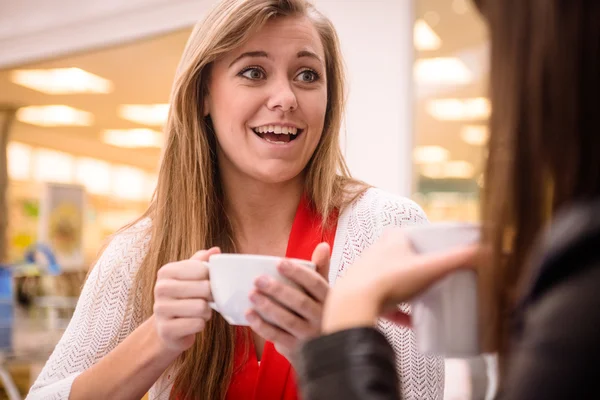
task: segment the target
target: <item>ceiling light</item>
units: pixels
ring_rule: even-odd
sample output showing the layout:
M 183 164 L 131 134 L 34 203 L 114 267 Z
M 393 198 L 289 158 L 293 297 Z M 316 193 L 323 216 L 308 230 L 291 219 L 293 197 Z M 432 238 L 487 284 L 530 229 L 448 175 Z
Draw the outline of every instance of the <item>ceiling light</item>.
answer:
M 145 188 L 146 182 L 146 173 L 140 169 L 126 166 L 115 166 L 113 170 L 112 190 L 112 194 L 117 197 L 132 200 L 148 200 Z
M 161 126 L 165 124 L 167 120 L 169 109 L 169 104 L 159 104 L 137 105 L 133 105 L 123 105 L 119 106 L 118 113 L 121 118 L 133 122 L 146 125 L 155 126 Z
M 73 179 L 74 165 L 74 158 L 71 154 L 45 149 L 35 149 L 34 168 L 34 180 L 41 182 L 71 183 Z
M 108 80 L 78 68 L 60 68 L 56 69 L 45 69 L 17 70 L 11 72 L 11 81 L 17 84 L 25 87 L 52 95 L 82 93 L 110 93 L 113 88 L 112 82 Z
M 460 120 L 481 120 L 489 118 L 491 107 L 488 99 L 484 98 L 472 98 L 470 99 L 438 99 L 430 101 L 427 105 L 427 110 L 431 116 L 439 120 L 451 120 L 455 121 Z
M 436 50 L 440 48 L 442 44 L 442 42 L 440 38 L 427 23 L 422 19 L 418 19 L 414 26 L 414 45 L 417 50 L 420 51 Z
M 111 166 L 109 163 L 99 160 L 91 158 L 80 158 L 76 160 L 75 175 L 76 182 L 84 186 L 89 193 L 101 195 L 109 195 L 111 188 Z
M 464 161 L 451 161 L 444 164 L 445 173 L 445 177 L 449 178 L 462 179 L 468 179 L 474 177 L 474 169 L 473 165 L 468 162 Z
M 468 144 L 475 146 L 482 146 L 486 144 L 488 140 L 489 136 L 488 128 L 483 125 L 465 125 L 461 130 L 461 136 L 462 140 Z
M 469 163 L 465 161 L 452 161 L 443 163 L 421 165 L 421 175 L 433 179 L 469 179 L 473 177 L 474 173 L 474 167 Z
M 103 142 L 117 147 L 130 148 L 147 148 L 151 147 L 158 148 L 162 147 L 163 138 L 163 134 L 157 131 L 145 128 L 139 128 L 135 129 L 123 129 L 125 130 L 115 129 L 105 130 L 103 134 Z
M 32 148 L 30 146 L 16 142 L 9 142 L 7 147 L 8 177 L 12 180 L 22 180 L 24 181 L 29 180 L 31 171 Z
M 440 164 L 425 164 L 420 167 L 420 172 L 422 176 L 432 179 L 440 179 L 444 178 L 444 173 L 443 166 Z
M 420 59 L 415 62 L 414 69 L 414 76 L 418 83 L 425 84 L 467 84 L 472 82 L 473 78 L 472 73 L 460 59 L 453 57 L 437 57 L 435 58 Z
M 447 160 L 449 156 L 449 151 L 443 147 L 437 146 L 422 146 L 414 149 L 413 154 L 414 161 L 419 164 L 423 164 L 438 163 L 443 162 Z
M 45 127 L 60 126 L 89 126 L 93 124 L 93 114 L 64 105 L 51 105 L 47 106 L 29 106 L 18 109 L 16 117 L 19 121 L 31 124 Z

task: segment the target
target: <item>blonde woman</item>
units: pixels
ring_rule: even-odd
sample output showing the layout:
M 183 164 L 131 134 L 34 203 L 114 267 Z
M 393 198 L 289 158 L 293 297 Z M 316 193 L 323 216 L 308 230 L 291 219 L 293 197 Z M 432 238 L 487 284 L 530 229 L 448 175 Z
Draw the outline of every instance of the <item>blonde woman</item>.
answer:
M 138 399 L 150 390 L 150 399 L 223 399 L 292 400 L 297 398 L 293 361 L 298 344 L 320 334 L 322 307 L 328 288 L 379 235 L 386 226 L 422 223 L 427 219 L 413 202 L 372 189 L 350 177 L 338 144 L 344 99 L 343 69 L 337 36 L 332 24 L 304 0 L 224 0 L 193 31 L 176 74 L 157 189 L 148 210 L 139 221 L 117 234 L 91 271 L 72 321 L 30 392 L 29 399 Z M 251 296 L 255 308 L 247 313 L 252 329 L 231 327 L 206 305 L 211 298 L 207 271 L 201 261 L 218 252 L 237 252 L 314 259 L 319 273 L 282 263 L 281 272 L 304 288 L 303 292 L 269 281 L 258 280 Z M 443 388 L 443 361 L 418 356 L 411 332 L 382 321 L 380 328 L 395 345 L 404 398 L 413 399 L 442 399 Z

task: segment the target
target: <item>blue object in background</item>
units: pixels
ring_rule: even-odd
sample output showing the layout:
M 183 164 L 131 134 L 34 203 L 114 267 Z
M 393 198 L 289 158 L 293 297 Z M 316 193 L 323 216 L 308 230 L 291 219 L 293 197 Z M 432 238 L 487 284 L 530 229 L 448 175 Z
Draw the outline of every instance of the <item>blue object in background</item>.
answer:
M 15 268 L 19 269 L 19 265 L 4 265 L 0 264 L 0 352 L 9 353 L 13 351 L 13 336 L 15 316 L 15 302 L 13 274 Z M 37 265 L 36 255 L 41 255 L 45 258 L 47 269 L 46 273 L 50 275 L 60 275 L 60 268 L 52 251 L 48 246 L 38 243 L 28 249 L 24 256 L 25 264 Z
M 12 269 L 8 266 L 0 265 L 0 351 L 9 352 L 13 349 L 13 336 L 14 314 L 14 301 L 13 288 Z
M 32 264 L 36 264 L 36 253 L 40 253 L 46 258 L 48 271 L 47 271 L 49 275 L 60 275 L 60 268 L 54 255 L 54 254 L 50 248 L 43 244 L 39 243 L 30 247 L 25 254 L 25 258 L 26 262 Z

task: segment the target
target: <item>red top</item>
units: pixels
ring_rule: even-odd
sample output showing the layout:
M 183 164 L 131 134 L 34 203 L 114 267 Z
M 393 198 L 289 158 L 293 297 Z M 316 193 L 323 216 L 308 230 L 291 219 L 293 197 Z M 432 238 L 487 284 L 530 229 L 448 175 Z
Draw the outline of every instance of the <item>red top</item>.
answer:
M 258 362 L 254 345 L 249 328 L 237 326 L 236 331 L 236 346 L 234 360 L 234 373 L 225 400 L 298 400 L 299 396 L 294 372 L 288 360 L 278 353 L 271 342 L 266 341 L 260 365 Z M 317 245 L 322 242 L 328 242 L 332 249 L 337 225 L 337 214 L 331 218 L 331 223 L 324 232 L 322 228 L 322 220 L 319 214 L 304 196 L 298 207 L 292 227 L 286 252 L 286 257 L 300 259 L 311 260 L 312 253 Z

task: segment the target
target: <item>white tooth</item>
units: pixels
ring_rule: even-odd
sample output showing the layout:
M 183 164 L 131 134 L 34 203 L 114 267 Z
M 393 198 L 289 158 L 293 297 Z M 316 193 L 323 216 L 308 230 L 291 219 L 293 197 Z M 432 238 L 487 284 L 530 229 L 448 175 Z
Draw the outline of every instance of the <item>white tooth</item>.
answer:
M 274 127 L 273 125 L 269 125 L 267 128 L 267 132 L 272 132 L 274 131 Z
M 264 139 L 268 142 L 274 144 L 281 145 L 286 144 L 286 142 L 280 141 L 275 141 L 268 139 Z
M 293 127 L 290 127 L 289 129 L 289 133 L 295 135 L 296 135 L 297 131 L 297 128 Z
M 287 135 L 288 133 L 288 127 L 281 127 L 281 133 Z
M 281 134 L 282 132 L 282 127 L 280 126 L 274 126 L 274 128 L 273 132 L 276 134 Z
M 262 126 L 258 129 L 260 129 L 260 133 L 265 133 L 266 131 L 266 127 L 264 126 Z

